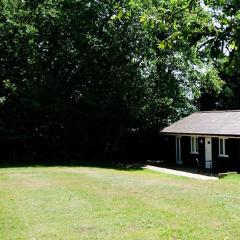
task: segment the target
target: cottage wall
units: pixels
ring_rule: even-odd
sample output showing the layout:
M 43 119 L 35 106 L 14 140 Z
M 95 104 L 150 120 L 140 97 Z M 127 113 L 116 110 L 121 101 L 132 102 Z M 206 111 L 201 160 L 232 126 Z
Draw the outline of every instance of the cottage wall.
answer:
M 160 150 L 158 158 L 160 160 L 162 160 L 169 163 L 174 164 L 176 163 L 176 155 L 175 136 L 161 136 L 160 139 L 160 146 L 159 150 Z
M 226 153 L 228 157 L 219 156 L 219 137 L 212 137 L 212 168 L 219 172 L 224 171 L 236 171 L 240 172 L 240 139 L 234 138 L 226 138 Z M 198 153 L 191 153 L 191 136 L 181 136 L 181 159 L 184 166 L 190 167 L 194 167 L 205 168 L 205 137 L 198 137 Z M 161 155 L 160 159 L 172 164 L 176 164 L 176 136 L 170 135 L 172 136 L 162 136 L 161 145 L 161 151 L 160 155 Z
M 236 139 L 230 138 L 226 140 L 226 154 L 228 154 L 228 157 L 222 157 L 218 155 L 219 149 L 218 143 L 218 139 L 215 139 L 215 152 L 214 157 L 216 164 L 216 169 L 218 169 L 220 171 L 239 171 L 240 169 L 240 139 Z
M 205 154 L 204 139 L 203 137 L 199 138 L 198 139 L 199 152 L 198 154 L 194 153 L 191 153 L 191 137 L 187 136 L 183 136 L 182 139 L 182 160 L 184 165 L 192 167 L 198 167 L 203 168 L 205 163 Z
M 217 170 L 220 171 L 240 171 L 240 139 L 227 138 L 226 142 L 226 153 L 229 157 L 225 157 L 219 156 L 219 138 L 213 136 L 212 141 L 212 168 Z M 198 140 L 199 151 L 198 154 L 195 154 L 191 153 L 191 137 L 186 136 L 182 136 L 182 160 L 184 165 L 194 167 L 198 167 L 197 162 L 198 161 L 200 169 L 201 168 L 205 168 L 205 138 L 203 137 L 199 137 Z

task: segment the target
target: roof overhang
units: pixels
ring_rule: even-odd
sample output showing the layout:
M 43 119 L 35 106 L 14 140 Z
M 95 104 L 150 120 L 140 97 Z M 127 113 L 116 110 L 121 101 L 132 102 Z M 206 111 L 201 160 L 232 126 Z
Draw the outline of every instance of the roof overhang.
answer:
M 207 137 L 213 137 L 220 138 L 218 137 L 234 138 L 240 139 L 240 135 L 236 135 L 222 134 L 216 134 L 200 133 L 184 133 L 176 132 L 178 133 L 174 132 L 160 132 L 160 135 L 164 135 L 177 136 L 190 136 Z
M 162 129 L 161 134 L 170 135 L 187 135 L 218 136 L 216 137 L 222 136 L 226 136 L 234 138 L 240 138 L 240 110 L 236 111 L 219 111 L 201 112 L 197 112 L 190 115 Z

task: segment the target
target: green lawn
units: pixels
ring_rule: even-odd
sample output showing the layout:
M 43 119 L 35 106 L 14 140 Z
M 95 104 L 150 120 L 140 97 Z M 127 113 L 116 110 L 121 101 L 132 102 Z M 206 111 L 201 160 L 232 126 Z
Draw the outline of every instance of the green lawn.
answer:
M 128 171 L 123 171 L 107 169 L 82 167 L 26 167 L 24 168 L 6 168 L 0 169 L 0 240 L 7 240 L 23 239 L 36 240 L 52 239 L 56 240 L 85 239 L 142 239 L 240 239 L 240 176 L 233 176 L 217 181 L 208 181 L 194 180 L 157 173 L 146 170 Z

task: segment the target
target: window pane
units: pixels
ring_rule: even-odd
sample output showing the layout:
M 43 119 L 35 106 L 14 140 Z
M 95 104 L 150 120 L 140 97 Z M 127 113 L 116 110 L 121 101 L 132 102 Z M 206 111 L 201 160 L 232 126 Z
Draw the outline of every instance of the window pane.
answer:
M 219 147 L 220 153 L 222 156 L 224 154 L 223 149 L 223 139 L 220 139 L 219 143 L 220 145 L 220 149 Z
M 194 139 L 196 140 L 196 152 L 198 152 L 198 138 Z
M 191 152 L 195 153 L 198 152 L 198 138 L 196 137 L 191 137 Z
M 192 139 L 192 152 L 195 152 L 195 138 L 194 137 L 190 138 Z

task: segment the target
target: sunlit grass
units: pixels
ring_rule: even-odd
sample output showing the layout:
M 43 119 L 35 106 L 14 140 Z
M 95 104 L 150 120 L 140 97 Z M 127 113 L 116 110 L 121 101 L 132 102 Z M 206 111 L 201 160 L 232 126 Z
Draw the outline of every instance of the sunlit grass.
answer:
M 152 172 L 148 170 L 126 171 L 99 168 L 75 167 L 43 167 L 29 168 L 10 168 L 0 169 L 0 240 L 43 239 L 136 239 L 240 239 L 240 233 L 239 223 L 240 219 L 240 176 L 232 176 L 216 181 L 208 181 L 194 180 Z

